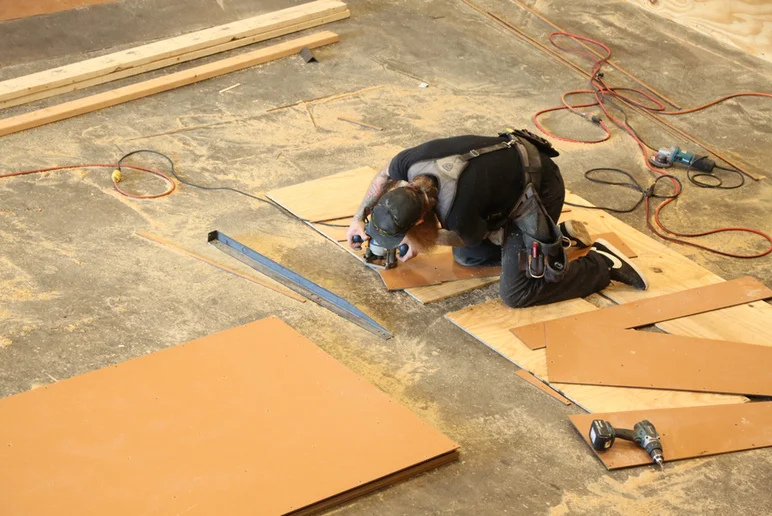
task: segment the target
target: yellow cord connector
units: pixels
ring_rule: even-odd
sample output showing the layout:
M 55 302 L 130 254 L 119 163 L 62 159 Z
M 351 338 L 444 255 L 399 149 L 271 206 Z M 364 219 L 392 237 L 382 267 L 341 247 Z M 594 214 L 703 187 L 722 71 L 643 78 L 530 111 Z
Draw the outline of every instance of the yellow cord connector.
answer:
M 112 173 L 111 177 L 113 182 L 116 183 L 120 182 L 122 178 L 121 173 L 119 169 L 115 169 Z

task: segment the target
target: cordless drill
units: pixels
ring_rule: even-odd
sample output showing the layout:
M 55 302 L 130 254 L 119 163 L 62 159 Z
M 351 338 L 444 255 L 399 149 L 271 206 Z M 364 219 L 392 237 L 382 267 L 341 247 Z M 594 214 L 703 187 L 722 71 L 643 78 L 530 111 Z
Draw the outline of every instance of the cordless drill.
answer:
M 371 263 L 377 260 L 383 260 L 385 269 L 390 269 L 396 267 L 397 263 L 397 252 L 401 257 L 408 253 L 409 247 L 407 244 L 402 244 L 396 248 L 388 249 L 382 247 L 374 244 L 371 239 L 366 247 L 364 259 L 367 263 Z M 354 235 L 352 240 L 355 243 L 363 244 L 362 238 L 358 235 Z
M 594 449 L 600 451 L 604 451 L 612 447 L 617 437 L 621 439 L 633 442 L 640 446 L 649 454 L 653 461 L 662 468 L 664 459 L 662 446 L 660 437 L 652 423 L 646 420 L 636 423 L 633 430 L 625 429 L 615 429 L 608 421 L 602 420 L 593 420 L 589 432 L 590 441 Z

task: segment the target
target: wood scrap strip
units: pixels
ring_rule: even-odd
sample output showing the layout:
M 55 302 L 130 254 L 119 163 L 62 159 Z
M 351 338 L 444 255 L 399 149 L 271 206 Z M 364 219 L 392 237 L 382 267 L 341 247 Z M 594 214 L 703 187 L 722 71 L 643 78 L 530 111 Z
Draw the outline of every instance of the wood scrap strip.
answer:
M 580 313 L 597 309 L 594 305 L 582 299 L 575 299 L 547 305 L 512 310 L 497 299 L 479 305 L 471 306 L 444 316 L 449 320 L 478 340 L 518 366 L 532 373 L 541 380 L 546 382 L 576 404 L 591 412 L 605 412 L 655 408 L 679 407 L 748 402 L 747 398 L 743 396 L 633 388 L 555 383 L 547 375 L 546 349 L 531 350 L 511 333 L 510 328 L 556 318 L 571 313 Z
M 557 391 L 544 382 L 538 379 L 532 374 L 523 369 L 519 369 L 516 374 L 527 382 L 549 395 L 555 399 L 566 405 L 571 405 L 571 401 L 564 397 Z
M 420 287 L 416 287 L 405 289 L 404 292 L 408 294 L 422 304 L 428 304 L 440 301 L 493 284 L 499 281 L 498 275 L 493 277 L 475 278 L 445 282 L 439 285 L 435 285 Z
M 0 1 L 0 20 L 9 20 L 18 19 L 68 10 L 77 9 L 90 6 L 114 2 L 115 0 L 33 0 L 21 1 L 20 0 Z
M 209 259 L 202 255 L 193 252 L 175 244 L 168 240 L 158 236 L 142 232 L 136 232 L 137 235 L 168 248 L 191 257 L 220 269 L 224 271 L 257 284 L 301 302 L 305 302 L 306 298 L 276 282 L 267 277 L 263 280 L 257 278 L 243 273 Z
M 383 128 L 369 124 L 359 121 L 344 117 L 343 117 L 338 116 L 338 120 L 344 121 L 352 124 L 371 129 L 378 131 L 382 131 L 384 129 Z
M 245 54 L 225 59 L 158 78 L 57 105 L 28 113 L 0 120 L 0 136 L 6 135 L 91 112 L 201 81 L 295 54 L 304 47 L 315 48 L 320 46 L 337 42 L 338 38 L 337 34 L 327 31 L 300 38 Z
M 612 327 L 594 324 L 588 326 L 553 322 L 546 327 L 548 373 L 551 380 L 555 382 L 708 392 L 719 393 L 772 396 L 772 347 L 632 330 L 619 330 Z
M 602 324 L 621 329 L 628 329 L 656 323 L 760 300 L 772 297 L 772 290 L 753 277 L 745 277 L 736 280 L 728 281 L 632 302 L 583 314 L 579 316 L 571 316 L 537 324 L 512 329 L 513 333 L 531 349 L 538 349 L 545 346 L 545 326 L 553 323 L 585 325 Z
M 603 452 L 595 451 L 590 444 L 589 429 L 594 418 L 608 421 L 616 428 L 632 429 L 636 422 L 647 419 L 654 425 L 661 437 L 665 462 L 772 446 L 772 402 L 758 402 L 753 403 L 662 409 L 651 409 L 632 411 L 574 415 L 568 417 L 581 436 L 609 470 L 651 464 L 650 456 L 639 446 L 634 443 L 617 439 L 612 448 Z
M 0 82 L 0 102 L 36 93 L 44 90 L 72 84 L 154 62 L 192 53 L 205 48 L 234 43 L 240 40 L 264 33 L 274 32 L 274 37 L 281 34 L 281 30 L 289 26 L 301 24 L 327 16 L 332 16 L 349 11 L 345 3 L 334 0 L 319 0 L 312 2 L 214 27 L 87 60 Z M 238 44 L 228 48 L 237 48 Z

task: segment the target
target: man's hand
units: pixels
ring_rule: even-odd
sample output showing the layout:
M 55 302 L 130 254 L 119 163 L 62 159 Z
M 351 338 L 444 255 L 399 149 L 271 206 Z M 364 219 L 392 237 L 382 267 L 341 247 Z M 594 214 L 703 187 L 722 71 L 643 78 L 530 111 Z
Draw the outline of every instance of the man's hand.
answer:
M 357 250 L 361 250 L 362 244 L 353 242 L 353 237 L 357 235 L 362 238 L 362 242 L 366 241 L 369 237 L 367 235 L 365 231 L 365 221 L 354 219 L 348 229 L 347 234 L 347 240 L 348 244 L 352 249 Z
M 400 244 L 400 245 L 404 244 L 408 244 L 408 252 L 404 255 L 398 255 L 398 259 L 403 263 L 415 257 L 419 254 L 415 245 L 411 240 L 409 236 L 406 236 Z

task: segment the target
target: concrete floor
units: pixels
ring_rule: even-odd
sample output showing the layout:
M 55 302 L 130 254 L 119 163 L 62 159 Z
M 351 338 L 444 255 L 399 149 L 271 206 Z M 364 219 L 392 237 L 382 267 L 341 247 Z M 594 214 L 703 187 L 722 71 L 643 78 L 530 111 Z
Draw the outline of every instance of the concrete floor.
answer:
M 422 308 L 404 293 L 385 294 L 378 278 L 318 235 L 266 206 L 228 192 L 208 192 L 182 187 L 171 197 L 147 201 L 129 200 L 113 191 L 108 170 L 66 172 L 0 181 L 0 396 L 7 396 L 271 315 L 279 316 L 348 366 L 461 444 L 462 460 L 332 511 L 341 514 L 772 514 L 772 450 L 760 450 L 670 464 L 665 475 L 645 467 L 607 473 L 573 430 L 566 416 L 581 409 L 561 406 L 513 375 L 516 367 L 442 318 L 445 313 L 495 297 L 494 286 Z M 584 80 L 458 1 L 349 0 L 353 18 L 325 27 L 340 33 L 342 42 L 317 51 L 318 65 L 290 58 L 1 139 L 2 171 L 111 160 L 136 148 L 151 148 L 172 156 L 182 176 L 206 185 L 227 184 L 256 193 L 364 165 L 379 166 L 399 150 L 431 138 L 464 133 L 493 134 L 504 126 L 531 127 L 532 112 L 558 103 L 561 92 L 586 86 Z M 653 16 L 622 0 L 608 2 L 541 0 L 529 3 L 564 28 L 609 42 L 619 63 L 687 107 L 735 91 L 768 89 L 772 66 Z M 112 4 L 0 24 L 0 79 L 302 2 L 231 0 L 122 0 Z M 396 335 L 386 343 L 312 303 L 300 303 L 139 238 L 134 231 L 152 232 L 222 262 L 238 266 L 204 242 L 212 228 L 248 241 L 254 248 L 355 302 Z M 712 144 L 737 155 L 754 173 L 764 173 L 772 103 L 746 99 L 674 122 Z M 765 181 L 725 193 L 686 186 L 686 195 L 664 219 L 689 232 L 727 224 L 771 229 L 772 187 Z M 632 202 L 631 193 L 596 189 L 581 177 L 585 169 L 601 166 L 625 168 L 646 183 L 649 179 L 632 142 L 615 129 L 612 141 L 596 146 L 561 144 L 560 164 L 569 188 L 593 202 Z M 727 279 L 751 274 L 772 285 L 772 258 L 750 261 L 724 259 L 680 246 L 674 248 Z M 511 2 L 479 1 L 534 35 L 544 37 L 550 29 Z M 296 107 L 265 113 L 270 107 L 378 86 L 359 94 L 312 106 L 316 128 L 305 110 Z M 654 145 L 688 145 L 635 116 L 630 122 Z M 552 117 L 552 127 L 589 136 L 593 129 L 566 117 Z M 163 188 L 159 181 L 129 174 L 125 187 L 147 192 Z M 380 133 L 337 120 L 342 115 L 384 127 Z M 741 238 L 712 240 L 747 251 L 757 244 Z M 641 211 L 621 218 L 645 231 Z M 615 71 L 606 72 L 611 81 L 628 85 Z

